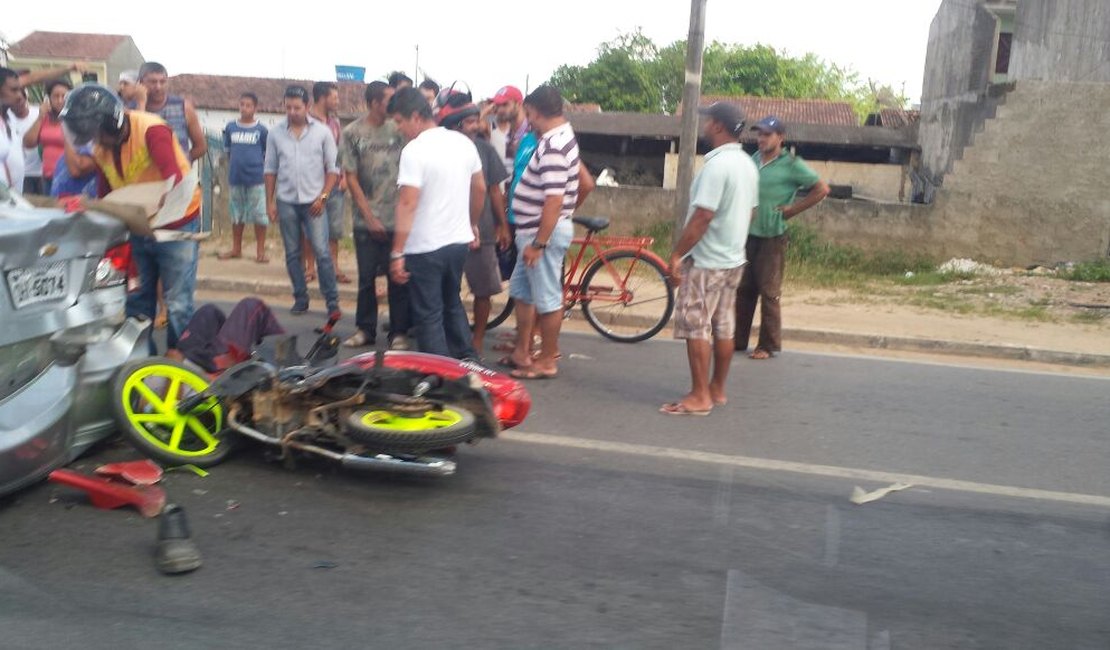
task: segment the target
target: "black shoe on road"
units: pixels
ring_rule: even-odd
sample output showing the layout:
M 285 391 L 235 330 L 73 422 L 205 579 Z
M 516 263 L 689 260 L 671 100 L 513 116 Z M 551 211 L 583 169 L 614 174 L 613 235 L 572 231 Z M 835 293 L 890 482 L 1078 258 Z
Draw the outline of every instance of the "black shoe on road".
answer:
M 202 560 L 198 549 L 191 539 L 191 535 L 184 509 L 176 504 L 168 504 L 160 516 L 157 547 L 155 555 L 155 560 L 158 570 L 165 574 L 178 574 L 193 571 L 201 566 Z

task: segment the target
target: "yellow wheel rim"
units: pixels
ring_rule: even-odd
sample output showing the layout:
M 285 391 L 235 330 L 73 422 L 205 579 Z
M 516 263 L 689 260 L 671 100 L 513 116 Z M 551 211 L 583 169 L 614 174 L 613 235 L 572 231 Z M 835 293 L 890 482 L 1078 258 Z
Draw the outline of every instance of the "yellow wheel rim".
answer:
M 223 411 L 217 399 L 210 399 L 189 414 L 179 414 L 177 407 L 182 398 L 205 390 L 209 386 L 206 379 L 190 371 L 168 364 L 152 364 L 140 368 L 127 377 L 120 397 L 126 417 L 133 429 L 152 445 L 168 453 L 187 458 L 201 457 L 211 453 L 221 444 L 217 434 L 223 429 Z
M 427 411 L 418 416 L 408 416 L 382 410 L 368 412 L 360 418 L 361 423 L 370 428 L 381 429 L 400 432 L 408 432 L 434 430 L 450 427 L 462 421 L 462 416 L 456 411 L 449 409 L 438 411 Z

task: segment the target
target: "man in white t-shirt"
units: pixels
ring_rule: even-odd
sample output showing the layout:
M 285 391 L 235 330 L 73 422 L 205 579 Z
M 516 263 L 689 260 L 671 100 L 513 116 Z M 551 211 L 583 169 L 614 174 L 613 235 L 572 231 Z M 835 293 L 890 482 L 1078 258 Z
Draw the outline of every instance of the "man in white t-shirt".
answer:
M 19 100 L 7 112 L 6 116 L 11 128 L 13 141 L 17 148 L 22 146 L 24 136 L 37 120 L 40 112 L 40 107 L 31 104 L 28 99 L 26 88 L 22 88 Z M 46 195 L 42 184 L 43 170 L 43 164 L 41 155 L 38 147 L 23 149 L 24 159 L 24 177 L 23 186 L 20 191 L 24 194 Z
M 395 282 L 409 285 L 412 315 L 419 349 L 424 352 L 463 359 L 478 359 L 478 353 L 473 346 L 466 313 L 460 297 L 462 275 L 470 245 L 477 240 L 477 229 L 486 194 L 481 162 L 473 142 L 464 135 L 436 126 L 430 105 L 419 90 L 408 88 L 397 91 L 390 102 L 387 110 L 408 142 L 401 154 L 398 179 L 399 192 L 395 235 L 390 257 L 390 273 Z
M 17 134 L 11 122 L 12 115 L 9 111 L 22 101 L 22 85 L 19 75 L 11 69 L 0 67 L 0 182 L 17 191 L 22 192 L 24 177 L 24 152 L 22 146 L 22 137 Z

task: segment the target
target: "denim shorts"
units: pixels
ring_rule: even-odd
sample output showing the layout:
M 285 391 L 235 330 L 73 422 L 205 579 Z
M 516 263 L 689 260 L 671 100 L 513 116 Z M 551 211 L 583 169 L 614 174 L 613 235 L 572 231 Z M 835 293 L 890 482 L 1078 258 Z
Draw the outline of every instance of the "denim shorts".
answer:
M 328 238 L 332 241 L 338 241 L 343 238 L 345 231 L 344 225 L 345 205 L 345 194 L 337 188 L 329 195 L 325 207 L 328 224 Z
M 554 229 L 539 261 L 534 267 L 527 267 L 523 262 L 523 251 L 535 238 L 535 232 L 517 233 L 516 244 L 520 253 L 510 281 L 510 296 L 515 300 L 535 306 L 538 314 L 546 314 L 562 310 L 563 304 L 562 268 L 567 251 L 573 238 L 573 223 L 569 220 L 561 220 Z

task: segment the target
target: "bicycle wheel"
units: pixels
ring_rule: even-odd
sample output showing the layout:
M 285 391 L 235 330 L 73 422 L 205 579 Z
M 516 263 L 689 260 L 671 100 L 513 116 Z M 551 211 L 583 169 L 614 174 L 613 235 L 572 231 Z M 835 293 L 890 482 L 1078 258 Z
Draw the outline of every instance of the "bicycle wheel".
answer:
M 671 317 L 674 305 L 674 293 L 668 282 L 666 270 L 655 260 L 644 257 L 635 250 L 608 252 L 589 267 L 585 273 L 581 289 L 583 314 L 592 327 L 604 336 L 614 341 L 633 343 L 649 339 L 663 329 Z
M 493 329 L 504 323 L 512 314 L 515 306 L 513 299 L 509 297 L 509 282 L 505 280 L 502 284 L 503 291 L 491 298 L 492 305 L 489 319 L 487 323 L 487 329 Z M 462 284 L 462 301 L 468 312 L 468 320 L 472 330 L 474 326 L 473 313 L 473 294 L 465 277 Z

